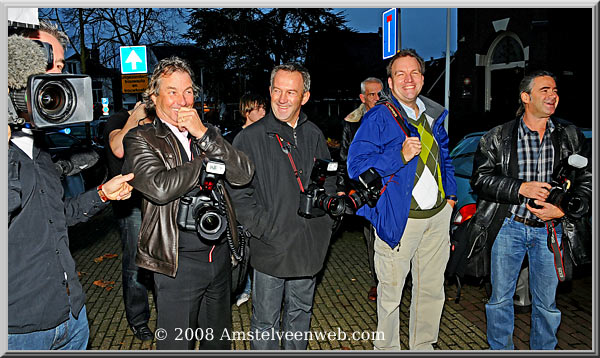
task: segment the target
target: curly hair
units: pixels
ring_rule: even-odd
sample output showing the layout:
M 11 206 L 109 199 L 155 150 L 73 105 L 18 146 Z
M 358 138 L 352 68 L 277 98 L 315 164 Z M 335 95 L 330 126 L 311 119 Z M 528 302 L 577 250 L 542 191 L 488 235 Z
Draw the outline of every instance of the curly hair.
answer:
M 199 87 L 194 82 L 194 75 L 192 69 L 187 61 L 176 56 L 171 56 L 171 57 L 163 59 L 157 64 L 153 71 L 148 87 L 141 96 L 145 106 L 146 111 L 149 117 L 156 117 L 156 109 L 154 103 L 151 98 L 152 95 L 158 96 L 159 95 L 161 80 L 163 77 L 168 76 L 175 72 L 187 72 L 192 80 L 192 88 L 195 98 L 199 92 Z

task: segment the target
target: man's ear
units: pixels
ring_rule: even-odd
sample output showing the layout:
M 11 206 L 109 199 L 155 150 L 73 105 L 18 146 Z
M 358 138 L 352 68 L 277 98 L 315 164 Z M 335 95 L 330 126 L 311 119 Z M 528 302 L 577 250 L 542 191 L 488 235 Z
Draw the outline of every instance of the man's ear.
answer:
M 361 93 L 359 96 L 362 103 L 365 103 L 366 102 L 366 98 L 365 98 L 364 94 Z
M 301 105 L 302 105 L 306 104 L 309 99 L 310 95 L 310 92 L 308 91 L 304 92 L 303 95 Z
M 522 103 L 527 104 L 529 103 L 531 99 L 530 95 L 526 92 L 521 92 L 520 96 Z

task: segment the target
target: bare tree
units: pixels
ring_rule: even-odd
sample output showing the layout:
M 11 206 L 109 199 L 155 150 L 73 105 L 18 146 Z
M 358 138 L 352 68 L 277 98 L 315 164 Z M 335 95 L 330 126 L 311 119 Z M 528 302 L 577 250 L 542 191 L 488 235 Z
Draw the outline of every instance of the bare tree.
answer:
M 85 73 L 85 64 L 89 56 L 86 49 L 90 46 L 97 46 L 100 54 L 99 61 L 109 67 L 118 68 L 118 48 L 122 46 L 176 44 L 182 42 L 181 33 L 185 31 L 181 24 L 185 23 L 185 13 L 183 9 L 175 8 L 39 8 L 39 18 L 53 22 L 68 35 L 73 49 L 81 58 L 82 72 Z

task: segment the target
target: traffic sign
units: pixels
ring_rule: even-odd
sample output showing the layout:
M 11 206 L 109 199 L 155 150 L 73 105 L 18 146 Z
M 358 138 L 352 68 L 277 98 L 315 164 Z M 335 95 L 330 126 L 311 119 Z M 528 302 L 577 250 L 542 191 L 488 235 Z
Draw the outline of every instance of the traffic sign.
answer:
M 147 65 L 146 46 L 120 46 L 121 70 L 122 74 L 132 74 L 147 73 Z
M 144 91 L 148 86 L 148 76 L 145 72 L 141 74 L 136 74 L 122 75 L 122 93 L 140 93 Z
M 103 106 L 106 105 L 108 105 L 109 101 L 109 99 L 107 98 L 101 98 L 101 102 Z
M 395 55 L 397 51 L 397 46 L 396 48 L 398 34 L 397 27 L 397 10 L 395 7 L 384 12 L 382 16 L 383 40 L 383 59 L 389 58 Z

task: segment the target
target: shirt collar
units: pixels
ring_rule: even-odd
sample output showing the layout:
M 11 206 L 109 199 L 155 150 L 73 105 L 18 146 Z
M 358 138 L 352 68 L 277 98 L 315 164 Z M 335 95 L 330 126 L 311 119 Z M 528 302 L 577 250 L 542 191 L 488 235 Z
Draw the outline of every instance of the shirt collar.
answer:
M 419 118 L 417 118 L 414 110 L 410 107 L 405 105 L 400 101 L 398 101 L 399 103 L 404 109 L 408 117 L 416 121 Z M 426 109 L 425 105 L 422 100 L 418 97 L 417 96 L 416 103 L 416 104 L 419 109 L 419 113 L 420 115 L 424 113 Z

